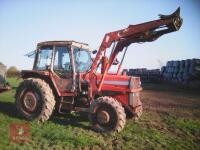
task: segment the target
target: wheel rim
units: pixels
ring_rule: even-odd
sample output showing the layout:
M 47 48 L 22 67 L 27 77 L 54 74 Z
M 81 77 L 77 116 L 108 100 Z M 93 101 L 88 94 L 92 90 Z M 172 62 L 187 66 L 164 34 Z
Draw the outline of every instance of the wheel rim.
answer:
M 36 108 L 37 104 L 37 96 L 32 92 L 28 92 L 26 93 L 25 94 L 23 100 L 23 105 L 25 110 L 29 112 L 34 112 Z
M 97 113 L 97 121 L 101 124 L 105 124 L 109 122 L 110 121 L 110 117 L 109 113 L 103 110 Z
M 117 120 L 116 120 L 117 118 L 116 113 L 113 109 L 113 108 L 107 105 L 103 105 L 99 107 L 96 114 L 96 118 L 97 124 L 99 124 L 101 127 L 102 128 L 105 130 L 113 130 L 115 127 Z

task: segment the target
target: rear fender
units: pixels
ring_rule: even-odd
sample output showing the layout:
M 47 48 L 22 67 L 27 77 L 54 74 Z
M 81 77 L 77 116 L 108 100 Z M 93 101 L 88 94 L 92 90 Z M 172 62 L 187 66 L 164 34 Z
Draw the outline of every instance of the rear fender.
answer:
M 32 78 L 39 78 L 43 80 L 47 83 L 48 83 L 51 88 L 52 89 L 55 96 L 55 97 L 59 97 L 59 95 L 60 95 L 58 90 L 56 86 L 52 81 L 51 76 L 49 71 L 40 71 L 28 70 L 24 70 L 21 72 L 21 76 L 23 79 Z

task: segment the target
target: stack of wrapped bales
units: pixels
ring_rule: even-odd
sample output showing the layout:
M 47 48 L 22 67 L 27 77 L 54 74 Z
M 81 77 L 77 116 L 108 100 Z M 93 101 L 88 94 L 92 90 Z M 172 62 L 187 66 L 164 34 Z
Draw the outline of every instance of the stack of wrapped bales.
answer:
M 132 76 L 136 76 L 140 77 L 142 82 L 145 83 L 155 82 L 159 82 L 161 79 L 161 74 L 159 69 L 155 69 L 149 70 L 145 68 L 138 68 L 136 69 L 129 69 L 128 74 L 128 75 Z
M 186 59 L 188 60 L 172 61 L 168 61 L 166 66 L 163 66 L 161 69 L 161 74 L 163 78 L 164 81 L 172 83 L 183 86 L 184 87 L 188 87 L 193 89 L 194 88 L 200 88 L 200 59 Z

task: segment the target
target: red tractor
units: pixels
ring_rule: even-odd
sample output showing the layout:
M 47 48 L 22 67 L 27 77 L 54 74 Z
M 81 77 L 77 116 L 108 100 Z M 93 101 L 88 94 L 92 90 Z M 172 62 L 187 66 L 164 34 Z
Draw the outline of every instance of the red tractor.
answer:
M 90 58 L 92 52 L 87 44 L 73 41 L 51 41 L 39 43 L 37 47 L 33 69 L 29 71 L 24 70 L 21 75 L 24 80 L 17 89 L 16 94 L 16 107 L 21 116 L 29 120 L 37 120 L 41 122 L 48 120 L 55 108 L 60 113 L 64 114 L 71 111 L 88 112 L 90 121 L 94 129 L 101 132 L 121 131 L 124 128 L 126 120 L 126 113 L 130 114 L 135 118 L 139 118 L 143 112 L 142 104 L 140 100 L 141 82 L 139 77 L 132 77 L 121 73 L 121 66 L 128 47 L 131 43 L 148 42 L 154 41 L 164 34 L 165 34 L 179 30 L 182 24 L 182 20 L 180 17 L 180 7 L 173 14 L 169 15 L 160 15 L 160 19 L 136 25 L 130 25 L 126 28 L 118 31 L 112 32 L 106 34 L 94 59 Z M 112 65 L 117 65 L 117 72 L 108 72 Z M 124 52 L 120 63 L 117 59 L 118 53 L 124 50 Z M 107 49 L 111 47 L 113 44 L 111 52 L 106 52 Z

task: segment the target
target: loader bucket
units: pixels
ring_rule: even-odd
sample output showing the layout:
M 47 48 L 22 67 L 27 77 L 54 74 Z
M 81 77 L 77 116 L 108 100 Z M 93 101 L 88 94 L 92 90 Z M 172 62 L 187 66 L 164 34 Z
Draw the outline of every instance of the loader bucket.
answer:
M 170 15 L 165 15 L 159 14 L 160 19 L 164 19 L 162 20 L 167 19 L 173 19 L 172 25 L 171 23 L 170 26 L 175 31 L 179 30 L 182 24 L 183 20 L 180 16 L 180 7 L 178 7 L 176 11 Z

